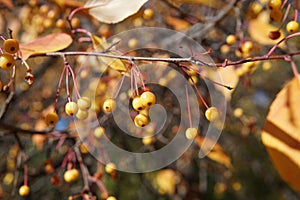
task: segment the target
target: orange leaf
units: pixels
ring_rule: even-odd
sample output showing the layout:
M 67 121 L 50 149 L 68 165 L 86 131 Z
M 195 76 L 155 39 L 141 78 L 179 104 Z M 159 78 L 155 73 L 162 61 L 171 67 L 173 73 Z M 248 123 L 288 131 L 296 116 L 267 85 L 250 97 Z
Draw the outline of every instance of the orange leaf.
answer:
M 3 5 L 10 9 L 13 9 L 14 7 L 14 6 L 11 0 L 0 0 L 0 6 L 2 4 Z
M 297 78 L 294 78 L 289 84 L 284 87 L 276 97 L 271 106 L 268 114 L 267 119 L 262 132 L 262 141 L 266 147 L 269 154 L 275 166 L 282 178 L 296 190 L 300 192 L 300 121 L 300 111 L 299 107 L 300 91 L 300 84 Z
M 208 155 L 207 153 L 208 158 L 226 166 L 227 168 L 231 168 L 232 166 L 230 157 L 226 154 L 221 145 L 220 145 L 213 140 L 206 137 L 203 137 L 197 136 L 195 140 L 196 144 L 201 148 L 201 151 L 209 151 Z
M 55 33 L 42 37 L 38 38 L 35 40 L 31 42 L 23 44 L 20 44 L 20 48 L 22 53 L 22 55 L 25 60 L 29 58 L 30 56 L 35 55 L 43 54 L 49 52 L 59 51 L 66 48 L 71 44 L 73 40 L 72 40 L 71 36 L 65 33 Z
M 169 16 L 166 16 L 165 19 L 167 24 L 173 27 L 174 29 L 174 30 L 178 31 L 182 31 L 187 30 L 190 26 L 190 24 L 184 20 L 177 18 Z

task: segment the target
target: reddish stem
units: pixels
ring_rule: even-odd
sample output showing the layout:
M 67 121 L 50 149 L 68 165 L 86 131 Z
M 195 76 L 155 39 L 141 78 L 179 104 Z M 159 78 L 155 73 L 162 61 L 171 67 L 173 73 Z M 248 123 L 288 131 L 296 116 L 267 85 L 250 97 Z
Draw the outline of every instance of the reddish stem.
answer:
M 298 80 L 300 84 L 300 76 L 295 63 L 293 60 L 290 60 L 291 65 L 292 69 L 293 72 L 295 77 L 298 79 Z
M 66 73 L 65 74 L 66 78 L 65 76 L 66 80 L 66 87 L 68 102 L 72 101 L 71 100 L 69 88 L 69 83 L 68 79 L 69 75 L 69 69 L 66 65 Z
M 24 185 L 28 185 L 28 167 L 26 163 L 24 166 Z
M 5 37 L 0 34 L 0 39 L 4 41 L 7 39 L 3 38 Z
M 206 108 L 208 109 L 209 107 L 205 101 L 202 95 L 199 90 L 196 86 L 193 80 L 194 79 L 191 79 L 193 83 L 194 84 L 192 84 L 196 91 L 199 97 Z
M 298 33 L 291 34 L 282 39 L 277 43 L 273 46 L 267 54 L 267 58 L 268 57 L 273 53 L 274 53 L 274 52 L 276 49 L 282 42 L 294 37 L 300 36 L 300 32 L 296 32 Z
M 182 72 L 188 75 L 189 78 L 192 82 L 193 87 L 194 87 L 197 93 L 197 94 L 204 105 L 208 110 L 209 107 L 205 101 L 202 95 L 198 89 L 193 79 L 191 78 L 183 67 L 179 65 Z
M 136 95 L 139 96 L 138 85 L 137 83 L 136 72 L 133 67 L 133 75 L 132 73 L 133 76 L 136 93 Z
M 116 99 L 119 94 L 123 84 L 126 74 L 128 71 L 129 67 L 128 66 L 122 77 L 121 82 L 119 86 L 118 90 L 115 95 L 114 99 Z
M 187 85 L 185 85 L 186 95 L 186 99 L 187 103 L 188 111 L 189 125 L 191 129 L 192 127 L 192 122 L 191 113 L 189 100 L 188 95 L 188 90 Z
M 74 149 L 74 150 L 76 154 L 77 159 L 82 173 L 84 184 L 84 190 L 90 191 L 88 180 L 88 177 L 90 177 L 90 175 L 88 171 L 83 162 L 78 146 L 77 145 Z
M 138 67 L 134 62 L 133 65 L 136 71 L 135 71 L 137 75 L 138 76 L 140 81 L 141 81 L 143 89 L 145 90 L 146 89 L 142 74 Z
M 77 87 L 75 76 L 74 72 L 70 65 L 68 64 L 67 63 L 69 71 L 72 77 L 73 82 L 74 86 L 74 89 L 78 99 L 79 98 L 81 97 L 79 91 Z
M 95 177 L 89 176 L 91 177 L 89 177 L 92 182 L 96 183 L 98 187 L 101 191 L 103 193 L 104 193 L 105 196 L 108 196 L 108 192 L 105 186 L 102 181 L 101 181 Z
M 56 112 L 56 108 L 58 103 L 58 99 L 61 87 L 63 76 L 66 70 L 66 67 L 64 66 L 62 73 L 61 73 L 57 89 L 56 94 L 55 102 L 54 107 L 54 112 Z
M 56 150 L 59 150 L 63 144 L 67 137 L 66 135 L 61 135 L 63 136 L 58 136 L 59 138 L 59 140 L 56 146 Z
M 294 21 L 297 21 L 298 17 L 298 13 L 299 5 L 298 0 L 295 0 L 295 10 Z
M 278 29 L 279 31 L 281 29 L 284 24 L 285 21 L 288 15 L 291 5 L 292 4 L 288 4 L 287 9 L 286 8 L 285 13 L 283 19 L 282 18 L 281 23 Z
M 285 5 L 288 1 L 289 0 L 284 0 L 284 1 L 281 6 L 281 11 L 283 9 Z
M 133 72 L 133 68 L 131 68 L 130 73 L 130 82 L 131 86 L 132 98 L 134 98 L 134 84 L 133 86 L 134 82 L 133 84 L 134 80 L 133 82 L 133 75 L 134 77 Z
M 101 4 L 88 6 L 80 7 L 79 7 L 75 9 L 69 14 L 68 19 L 70 21 L 71 21 L 74 15 L 78 12 L 83 10 L 87 10 L 93 8 L 103 5 L 107 4 L 105 3 Z
M 86 30 L 87 29 L 78 28 L 76 29 L 75 29 L 71 32 L 76 33 L 83 33 L 90 37 L 91 38 L 92 37 L 92 33 Z
M 115 100 L 119 94 L 123 84 L 126 74 L 124 73 L 121 80 L 120 84 L 116 93 L 114 97 Z

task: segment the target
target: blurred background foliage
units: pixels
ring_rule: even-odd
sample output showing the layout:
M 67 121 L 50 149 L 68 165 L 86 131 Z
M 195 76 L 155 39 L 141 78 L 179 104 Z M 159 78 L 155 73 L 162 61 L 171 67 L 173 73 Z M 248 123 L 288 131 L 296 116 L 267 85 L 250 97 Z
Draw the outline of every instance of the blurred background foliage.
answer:
M 256 63 L 256 70 L 252 73 L 247 73 L 239 77 L 228 106 L 228 111 L 224 129 L 218 142 L 222 149 L 219 158 L 213 159 L 206 157 L 202 159 L 198 158 L 199 148 L 195 142 L 188 151 L 178 160 L 164 169 L 149 173 L 137 174 L 118 172 L 115 178 L 107 174 L 103 174 L 102 180 L 110 193 L 120 200 L 142 199 L 146 200 L 181 199 L 197 200 L 208 199 L 223 200 L 246 199 L 295 200 L 300 198 L 298 194 L 280 178 L 269 157 L 260 139 L 260 133 L 265 121 L 269 106 L 277 93 L 293 76 L 290 65 L 283 61 L 268 61 Z M 14 134 L 19 131 L 14 128 L 43 130 L 43 116 L 49 106 L 54 102 L 57 85 L 52 82 L 58 82 L 59 73 L 64 66 L 60 59 L 48 57 L 36 57 L 28 60 L 36 78 L 34 84 L 29 87 L 23 80 L 24 69 L 20 67 L 17 76 L 16 94 L 5 115 L 1 120 L 0 139 L 0 168 L 1 174 L 0 195 L 1 199 L 23 199 L 15 193 L 22 182 L 23 169 L 20 167 L 18 154 L 20 142 L 25 151 L 30 157 L 28 162 L 31 193 L 27 199 L 67 199 L 71 195 L 79 193 L 82 189 L 82 180 L 69 184 L 62 181 L 63 172 L 57 169 L 56 178 L 53 173 L 45 173 L 45 167 L 55 148 L 57 142 L 53 140 L 46 141 L 45 136 L 25 134 L 20 133 L 19 144 Z M 200 43 L 204 48 L 212 50 L 211 56 L 215 62 L 223 62 L 225 58 L 232 60 L 237 60 L 236 47 L 229 46 L 228 51 L 224 51 L 225 40 L 227 35 L 242 32 L 245 39 L 253 41 L 255 48 L 251 55 L 264 55 L 272 44 L 261 44 L 261 41 L 252 40 L 252 36 L 248 33 L 247 26 L 251 20 L 256 20 L 260 13 L 256 9 L 256 4 L 261 5 L 262 10 L 266 10 L 265 1 L 248 1 L 216 0 L 212 1 L 198 0 L 151 0 L 138 12 L 124 21 L 116 24 L 105 24 L 92 19 L 84 12 L 78 14 L 78 18 L 82 27 L 99 36 L 106 37 L 137 27 L 148 26 L 164 27 L 184 32 Z M 69 28 L 60 27 L 59 22 L 67 17 L 71 10 L 81 5 L 85 1 L 68 0 L 64 1 L 56 0 L 31 0 L 27 1 L 19 0 L 12 1 L 6 0 L 0 0 L 0 33 L 6 36 L 8 27 L 13 31 L 13 36 L 23 43 L 29 42 L 38 37 L 55 32 L 69 32 Z M 66 146 L 62 146 L 55 161 L 51 164 L 58 169 L 67 150 Z M 84 162 L 89 169 L 95 170 L 95 161 L 91 155 L 83 153 Z M 82 49 L 86 48 L 86 44 L 76 42 L 67 50 Z M 0 71 L 1 82 L 7 82 L 9 78 L 6 72 Z M 297 40 L 289 42 L 288 48 L 293 49 L 299 47 Z M 231 8 L 219 19 L 215 19 L 231 3 Z M 146 8 L 152 8 L 153 16 L 147 16 L 144 12 Z M 4 102 L 7 96 L 6 92 L 0 92 L 0 101 Z M 60 127 L 63 131 L 70 121 L 61 121 Z M 92 190 L 98 196 L 102 196 L 96 186 L 92 186 Z M 70 145 L 76 141 L 70 139 L 65 142 Z M 225 164 L 228 156 L 230 160 L 230 166 Z M 15 125 L 13 128 L 5 126 L 5 124 Z M 67 91 L 61 90 L 62 97 Z M 233 79 L 237 74 L 231 74 Z M 58 176 L 59 183 L 55 183 Z M 296 63 L 300 62 L 297 56 Z

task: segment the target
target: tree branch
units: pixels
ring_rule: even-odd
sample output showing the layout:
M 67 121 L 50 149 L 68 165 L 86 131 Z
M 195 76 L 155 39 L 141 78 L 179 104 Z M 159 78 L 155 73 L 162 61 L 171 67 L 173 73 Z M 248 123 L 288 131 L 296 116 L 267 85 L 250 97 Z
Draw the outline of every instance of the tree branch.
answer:
M 277 55 L 266 55 L 243 59 L 235 61 L 231 61 L 225 60 L 224 62 L 220 63 L 208 63 L 204 61 L 197 59 L 193 57 L 183 58 L 166 58 L 148 57 L 130 56 L 118 55 L 110 54 L 99 52 L 50 52 L 45 54 L 48 56 L 74 56 L 78 55 L 93 56 L 107 57 L 131 61 L 156 61 L 174 63 L 183 63 L 185 62 L 193 64 L 206 66 L 211 67 L 225 67 L 231 65 L 238 65 L 249 62 L 268 60 L 276 60 L 280 59 L 284 60 L 287 57 L 291 57 L 295 55 L 299 55 L 300 54 L 300 50 L 294 52 L 285 54 Z

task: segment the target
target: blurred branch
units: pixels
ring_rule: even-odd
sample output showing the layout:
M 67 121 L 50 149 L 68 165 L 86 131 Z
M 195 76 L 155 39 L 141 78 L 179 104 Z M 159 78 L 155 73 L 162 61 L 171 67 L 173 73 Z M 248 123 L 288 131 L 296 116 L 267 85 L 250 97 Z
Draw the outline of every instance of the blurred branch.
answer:
M 5 129 L 7 132 L 8 130 L 8 132 L 0 134 L 1 135 L 6 135 L 11 133 L 15 133 L 32 134 L 46 134 L 54 130 L 51 130 L 53 129 L 43 131 L 31 130 L 23 129 L 13 125 L 7 124 L 2 121 L 0 121 L 0 127 L 1 129 Z
M 6 99 L 2 105 L 0 112 L 0 119 L 2 119 L 7 109 L 7 108 L 12 100 L 14 96 L 15 92 L 13 91 L 11 91 Z
M 228 12 L 233 8 L 237 1 L 238 0 L 232 0 L 229 4 L 222 9 L 218 11 L 218 14 L 206 23 L 198 23 L 190 27 L 190 29 L 185 32 L 186 35 L 192 38 L 201 38 L 206 34 L 207 34 L 210 29 L 215 26 L 216 23 L 223 19 Z

